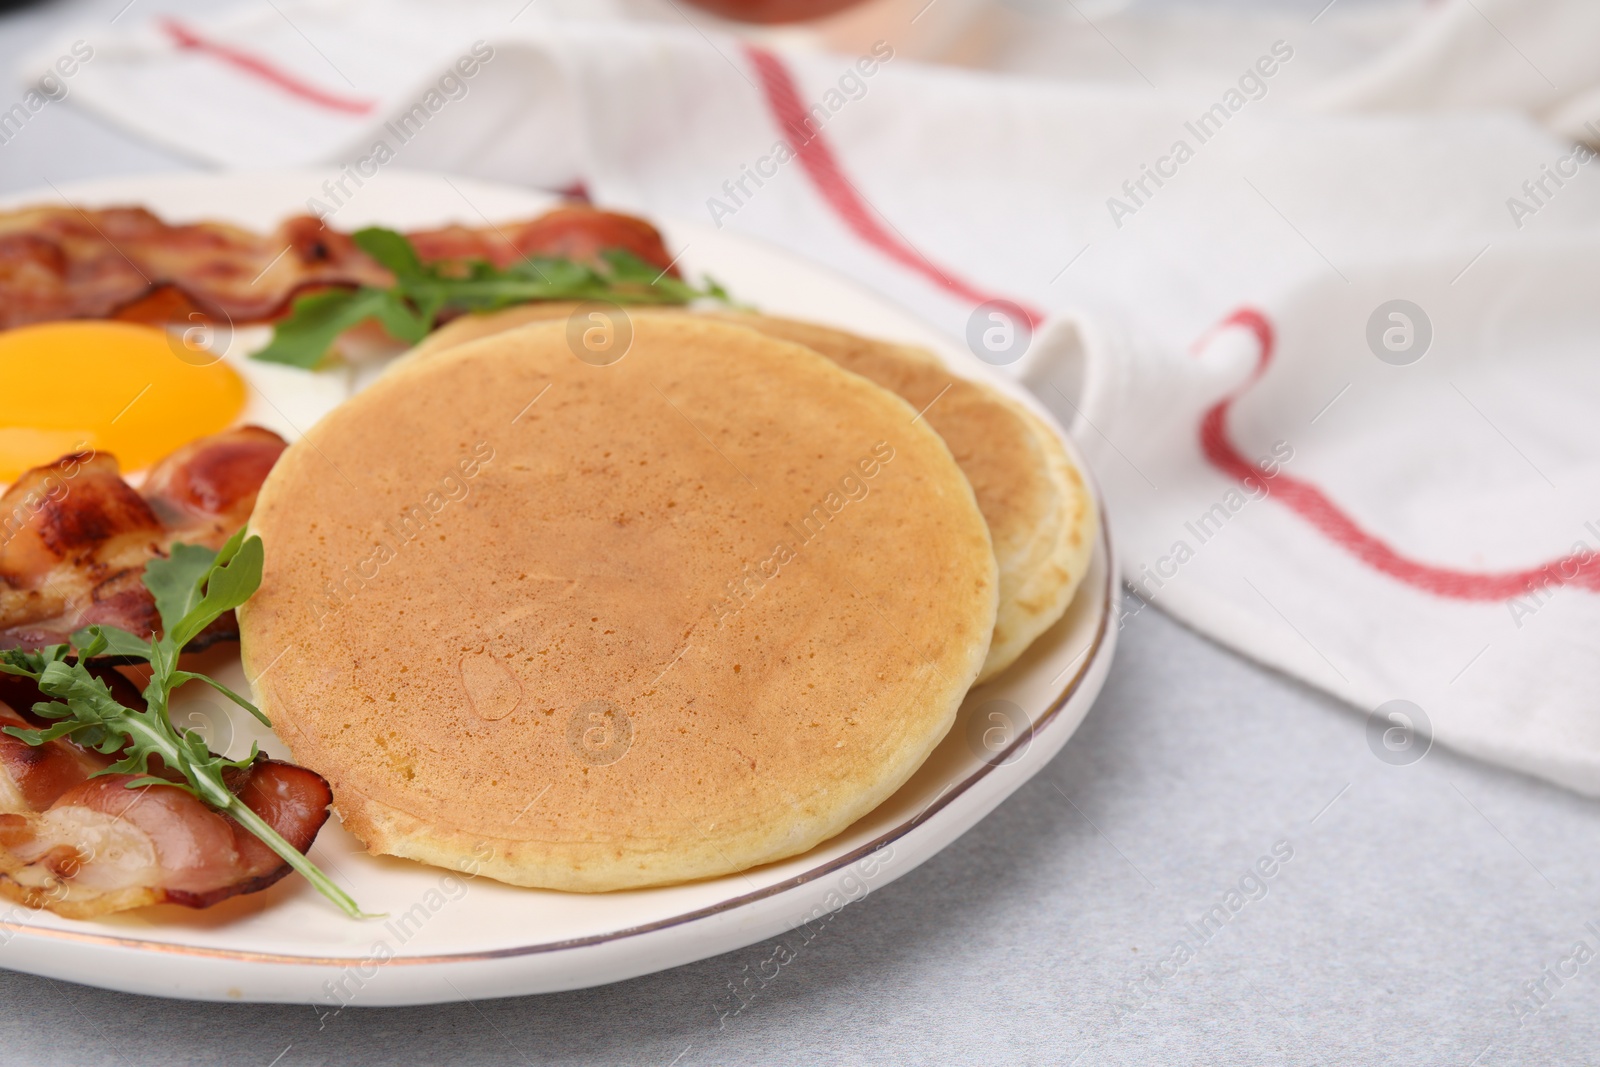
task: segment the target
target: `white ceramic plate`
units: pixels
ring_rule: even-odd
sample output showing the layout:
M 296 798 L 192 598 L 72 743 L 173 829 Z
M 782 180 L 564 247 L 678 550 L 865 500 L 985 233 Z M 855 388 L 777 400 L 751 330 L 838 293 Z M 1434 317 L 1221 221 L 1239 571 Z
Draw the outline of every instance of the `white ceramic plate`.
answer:
M 522 889 L 368 854 L 332 819 L 310 853 L 370 911 L 387 913 L 387 920 L 349 921 L 299 878 L 201 912 L 164 905 L 88 923 L 13 906 L 0 908 L 0 966 L 130 992 L 209 1000 L 308 1002 L 334 1010 L 346 1005 L 400 1005 L 527 994 L 597 985 L 676 966 L 767 939 L 835 910 L 909 871 L 970 828 L 1053 757 L 1076 729 L 1105 679 L 1117 633 L 1111 619 L 1114 573 L 1103 531 L 1090 573 L 1066 616 L 1006 673 L 970 694 L 951 733 L 901 791 L 844 833 L 801 856 L 730 876 L 674 887 L 589 895 Z M 1056 424 L 1031 396 L 940 335 L 862 287 L 765 245 L 696 225 L 666 222 L 666 240 L 690 278 L 710 271 L 740 298 L 763 309 L 935 348 L 964 374 L 989 381 Z M 172 221 L 215 217 L 266 230 L 322 193 L 324 174 L 156 176 L 74 186 L 12 198 L 13 205 L 69 200 L 82 208 L 141 203 Z M 551 201 L 530 191 L 413 173 L 385 172 L 361 187 L 331 221 L 344 230 L 375 222 L 404 229 L 456 221 L 475 226 L 538 214 Z M 363 374 L 322 375 L 243 362 L 236 352 L 249 338 L 241 332 L 229 357 L 248 376 L 253 394 L 245 417 L 295 436 L 362 382 Z M 272 754 L 287 755 L 281 743 L 247 717 L 232 718 L 219 702 L 193 697 L 174 705 L 174 719 L 200 726 L 214 744 L 237 756 L 255 739 Z M 216 651 L 208 668 L 238 689 L 248 685 L 233 651 Z M 1021 709 L 1027 720 L 1009 737 L 995 707 Z

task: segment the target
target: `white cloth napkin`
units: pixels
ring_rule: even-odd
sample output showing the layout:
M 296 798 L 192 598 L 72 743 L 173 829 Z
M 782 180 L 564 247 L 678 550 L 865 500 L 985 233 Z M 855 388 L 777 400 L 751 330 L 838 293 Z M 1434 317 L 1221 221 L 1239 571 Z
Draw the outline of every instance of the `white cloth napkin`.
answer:
M 1368 744 L 1386 762 L 1408 763 L 1425 755 L 1429 735 L 1451 747 L 1592 793 L 1600 792 L 1600 726 L 1593 686 L 1600 670 L 1600 462 L 1593 431 L 1600 378 L 1594 340 L 1600 336 L 1600 241 L 1573 236 L 1479 249 L 1350 263 L 1259 302 L 1241 305 L 1187 350 L 1143 345 L 1065 322 L 1047 338 L 1035 381 L 1081 413 L 1074 429 L 1111 494 L 1126 579 L 1142 597 L 1261 661 L 1297 675 L 1369 712 Z
M 1221 642 L 1345 698 L 1372 718 L 1374 753 L 1404 762 L 1424 743 L 1404 729 L 1422 717 L 1440 743 L 1600 795 L 1600 592 L 1581 558 L 1546 591 L 1529 594 L 1513 575 L 1600 543 L 1600 469 L 1589 416 L 1600 382 L 1584 341 L 1597 335 L 1600 171 L 1567 139 L 1600 118 L 1591 0 L 1445 0 L 1428 8 L 1393 46 L 1336 78 L 1295 82 L 1295 62 L 1340 15 L 1336 6 L 1292 35 L 1269 23 L 1237 68 L 1205 90 L 1058 83 L 914 65 L 885 45 L 870 63 L 828 54 L 769 54 L 695 29 L 551 19 L 474 6 L 468 26 L 431 5 L 350 1 L 302 7 L 279 3 L 178 27 L 137 26 L 75 73 L 72 98 L 149 137 L 231 167 L 324 162 L 364 170 L 419 166 L 555 188 L 580 180 L 599 203 L 647 213 L 696 219 L 768 238 L 849 273 L 962 337 L 992 296 L 1037 309 L 1048 321 L 1013 368 L 1071 428 L 1105 489 L 1127 580 L 1143 595 Z M 1266 459 L 1274 477 L 1242 480 L 1242 465 Z M 337 188 L 317 209 L 338 211 Z

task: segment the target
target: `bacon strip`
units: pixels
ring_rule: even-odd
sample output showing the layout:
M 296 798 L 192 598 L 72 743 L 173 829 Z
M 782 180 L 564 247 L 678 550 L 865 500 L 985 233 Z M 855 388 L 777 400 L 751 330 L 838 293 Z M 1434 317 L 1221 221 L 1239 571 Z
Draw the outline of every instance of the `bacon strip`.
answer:
M 260 487 L 287 444 L 278 434 L 257 426 L 244 426 L 188 443 L 167 456 L 149 471 L 139 490 L 173 540 L 218 547 L 249 520 Z
M 0 734 L 0 812 L 15 813 L 43 811 L 68 791 L 108 764 L 108 760 L 65 743 L 53 743 L 36 747 L 8 734 Z M 31 725 L 5 702 L 0 700 L 0 726 L 26 727 Z M 27 679 L 15 679 L 30 685 Z
M 122 480 L 113 456 L 78 453 L 25 473 L 0 498 L 0 647 L 35 648 L 66 641 L 72 632 L 92 623 L 113 625 L 144 637 L 153 633 L 159 622 L 152 597 L 142 583 L 144 564 L 179 541 L 217 549 L 247 521 L 261 484 L 286 445 L 280 436 L 259 427 L 242 427 L 191 442 L 153 467 L 139 492 Z M 230 612 L 189 645 L 192 650 L 237 636 L 237 627 Z
M 232 818 L 216 811 L 183 790 L 159 786 L 127 788 L 134 775 L 97 773 L 112 760 L 59 740 L 36 747 L 0 733 L 0 896 L 78 920 L 164 902 L 202 909 L 234 895 L 256 892 L 282 879 L 292 868 Z M 225 773 L 229 789 L 300 851 L 308 850 L 329 814 L 331 790 L 314 771 L 262 757 L 245 770 Z M 29 725 L 10 705 L 0 701 L 0 727 Z
M 581 206 L 566 206 L 529 221 L 479 229 L 454 226 L 435 230 L 414 232 L 408 235 L 419 255 L 426 262 L 485 259 L 502 268 L 529 256 L 543 256 L 599 265 L 602 251 L 622 249 L 664 270 L 673 262 L 657 229 L 643 218 Z
M 225 223 L 170 224 L 140 207 L 117 207 L 88 211 L 63 206 L 40 206 L 0 215 L 0 329 L 69 318 L 116 318 L 153 324 L 225 321 L 241 324 L 270 321 L 283 313 L 296 293 L 318 287 L 392 284 L 392 275 L 356 247 L 349 236 L 310 216 L 289 217 L 270 234 L 259 234 Z M 532 220 L 475 229 L 455 226 L 409 234 L 424 261 L 441 262 L 487 259 L 501 266 L 531 255 L 559 256 L 594 263 L 603 249 L 622 248 L 665 270 L 673 263 L 656 229 L 643 219 L 570 205 Z

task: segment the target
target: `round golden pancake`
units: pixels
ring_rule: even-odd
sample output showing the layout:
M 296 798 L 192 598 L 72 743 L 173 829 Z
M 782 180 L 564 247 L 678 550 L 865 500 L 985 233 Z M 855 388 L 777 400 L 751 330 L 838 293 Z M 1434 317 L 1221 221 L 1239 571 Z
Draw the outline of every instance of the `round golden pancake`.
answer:
M 805 851 L 848 826 L 900 787 L 944 735 L 983 662 L 994 623 L 998 581 L 988 530 L 967 482 L 943 442 L 905 402 L 806 349 L 718 322 L 681 315 L 633 313 L 626 355 L 604 367 L 576 358 L 564 321 L 521 327 L 410 363 L 331 413 L 284 454 L 263 487 L 251 524 L 267 547 L 263 586 L 240 613 L 244 657 L 263 706 L 298 761 L 330 779 L 339 816 L 371 851 L 480 872 L 513 884 L 595 892 L 721 875 Z
M 1099 521 L 1092 495 L 1058 435 L 1027 408 L 989 386 L 953 375 L 933 353 L 921 348 L 880 341 L 805 322 L 762 315 L 717 313 L 712 316 L 808 347 L 907 400 L 944 439 L 971 484 L 991 533 L 999 568 L 1000 603 L 994 636 L 979 682 L 985 681 L 1011 665 L 1034 640 L 1063 616 L 1089 567 Z M 528 304 L 489 314 L 463 316 L 430 335 L 412 353 L 424 358 L 461 343 L 535 321 L 569 317 L 578 305 L 567 303 Z

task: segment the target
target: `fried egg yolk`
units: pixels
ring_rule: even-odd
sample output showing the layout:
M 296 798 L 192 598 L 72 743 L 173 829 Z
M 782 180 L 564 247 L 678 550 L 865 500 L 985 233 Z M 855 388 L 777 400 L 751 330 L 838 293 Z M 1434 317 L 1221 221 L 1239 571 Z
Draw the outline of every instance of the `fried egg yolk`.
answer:
M 188 441 L 225 429 L 237 419 L 246 401 L 246 384 L 235 371 L 209 353 L 186 348 L 181 339 L 159 328 L 118 322 L 72 321 L 33 325 L 0 332 L 0 483 L 11 482 L 29 468 L 49 463 L 69 453 L 88 450 L 114 455 L 125 472 L 142 470 Z

